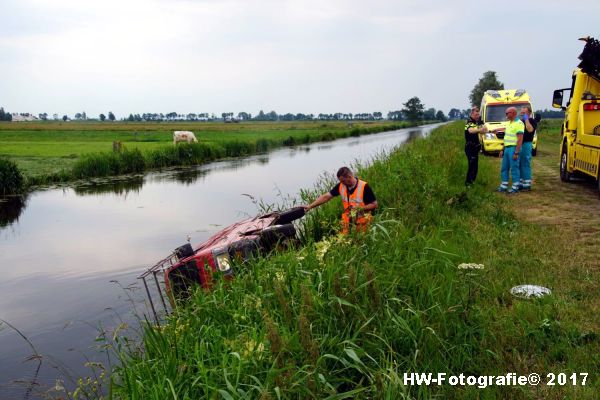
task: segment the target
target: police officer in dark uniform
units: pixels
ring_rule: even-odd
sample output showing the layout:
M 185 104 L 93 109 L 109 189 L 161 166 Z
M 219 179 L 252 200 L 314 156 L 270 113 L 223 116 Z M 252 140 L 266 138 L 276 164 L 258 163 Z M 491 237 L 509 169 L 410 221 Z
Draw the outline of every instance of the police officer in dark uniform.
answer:
M 481 147 L 479 139 L 479 133 L 486 133 L 487 129 L 483 124 L 480 118 L 480 112 L 478 107 L 473 107 L 469 118 L 466 122 L 465 129 L 465 152 L 468 162 L 468 169 L 465 182 L 465 186 L 471 186 L 475 181 L 478 171 L 478 157 Z

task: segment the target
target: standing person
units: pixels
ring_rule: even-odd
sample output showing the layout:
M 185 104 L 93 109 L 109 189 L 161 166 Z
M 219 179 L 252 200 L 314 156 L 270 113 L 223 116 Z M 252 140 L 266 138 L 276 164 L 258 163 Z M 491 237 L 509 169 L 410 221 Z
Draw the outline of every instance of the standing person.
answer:
M 520 111 L 521 117 L 524 127 L 523 141 L 519 157 L 520 173 L 520 182 L 521 190 L 526 191 L 531 191 L 532 173 L 531 169 L 532 151 L 532 144 L 534 135 L 537 128 L 537 122 L 531 117 L 532 111 L 531 106 L 523 106 Z
M 486 133 L 487 129 L 480 119 L 480 112 L 479 108 L 475 106 L 471 110 L 470 116 L 465 125 L 465 152 L 468 163 L 468 169 L 465 181 L 467 187 L 472 185 L 477 177 L 478 169 L 478 157 L 481 147 L 479 139 L 479 133 Z
M 343 167 L 338 170 L 337 175 L 340 183 L 335 186 L 328 192 L 323 194 L 310 204 L 304 207 L 306 212 L 329 201 L 336 196 L 341 196 L 342 203 L 344 208 L 341 218 L 342 234 L 348 234 L 353 227 L 359 232 L 366 232 L 372 218 L 371 212 L 377 208 L 378 204 L 375 196 L 371 188 L 368 183 L 355 177 L 349 168 Z
M 502 158 L 501 177 L 501 183 L 497 190 L 499 192 L 506 192 L 510 194 L 517 193 L 519 190 L 520 179 L 519 156 L 522 145 L 524 129 L 524 124 L 517 117 L 517 111 L 515 107 L 508 107 L 505 114 L 509 122 L 505 129 L 504 142 L 504 147 L 500 154 Z M 512 177 L 512 187 L 508 190 L 509 180 L 509 170 Z

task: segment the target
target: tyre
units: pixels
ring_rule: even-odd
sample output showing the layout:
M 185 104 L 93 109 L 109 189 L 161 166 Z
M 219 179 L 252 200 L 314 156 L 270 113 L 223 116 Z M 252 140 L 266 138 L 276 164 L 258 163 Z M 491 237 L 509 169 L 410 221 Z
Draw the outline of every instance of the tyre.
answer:
M 305 213 L 304 207 L 295 207 L 288 210 L 283 211 L 278 213 L 278 216 L 274 224 L 280 225 L 284 225 L 288 224 L 297 219 L 304 217 Z
M 568 171 L 568 153 L 566 143 L 562 145 L 562 149 L 560 163 L 560 177 L 563 182 L 569 182 L 572 180 L 573 174 Z
M 194 254 L 194 251 L 191 245 L 192 244 L 187 243 L 187 244 L 181 246 L 175 249 L 174 252 L 180 260 L 188 257 Z
M 262 249 L 267 252 L 273 249 L 276 245 L 280 243 L 284 243 L 296 237 L 296 230 L 292 224 L 288 224 L 284 225 L 274 225 L 262 230 L 260 233 L 260 241 Z

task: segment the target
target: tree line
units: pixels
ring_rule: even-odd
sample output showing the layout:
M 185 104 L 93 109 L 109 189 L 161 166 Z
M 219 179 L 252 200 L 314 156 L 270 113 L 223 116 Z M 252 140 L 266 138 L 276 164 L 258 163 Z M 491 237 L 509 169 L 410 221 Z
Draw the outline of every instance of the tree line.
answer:
M 357 113 L 321 113 L 317 114 L 291 113 L 280 114 L 273 110 L 268 112 L 261 110 L 256 114 L 245 112 L 225 112 L 218 116 L 213 113 L 193 113 L 181 114 L 176 112 L 160 113 L 132 113 L 120 119 L 123 121 L 137 122 L 186 121 L 220 121 L 229 122 L 252 121 L 310 121 L 314 120 L 327 121 L 374 121 L 385 120 L 418 122 L 419 121 L 443 121 L 463 118 L 464 110 L 453 108 L 446 114 L 441 110 L 433 108 L 426 108 L 419 98 L 415 96 L 408 100 L 400 110 L 390 111 L 385 115 L 380 111 Z M 67 121 L 71 120 L 84 121 L 88 120 L 115 121 L 117 118 L 111 110 L 106 114 L 102 113 L 97 117 L 91 117 L 84 111 L 75 113 L 72 119 L 67 115 L 60 116 L 56 114 L 40 113 L 36 119 L 43 120 Z M 10 120 L 11 115 L 0 108 L 0 117 L 5 116 L 3 120 Z

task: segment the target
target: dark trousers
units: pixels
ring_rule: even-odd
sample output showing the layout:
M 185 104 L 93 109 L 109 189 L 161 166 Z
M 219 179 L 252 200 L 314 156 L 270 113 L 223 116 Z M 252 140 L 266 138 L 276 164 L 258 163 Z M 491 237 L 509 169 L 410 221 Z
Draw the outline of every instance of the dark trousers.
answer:
M 468 169 L 465 182 L 466 185 L 470 185 L 473 184 L 477 176 L 478 170 L 478 157 L 481 145 L 478 143 L 467 142 L 465 146 L 465 153 L 467 158 L 468 164 Z

